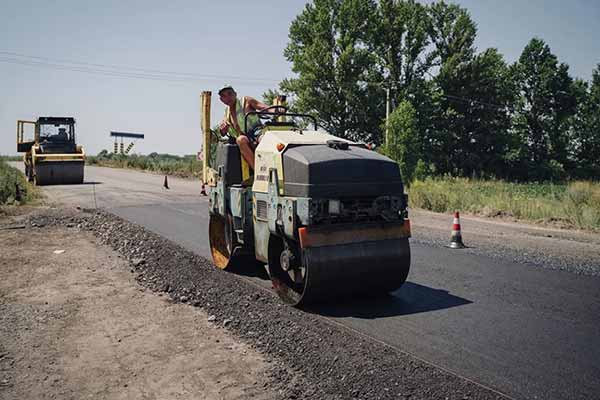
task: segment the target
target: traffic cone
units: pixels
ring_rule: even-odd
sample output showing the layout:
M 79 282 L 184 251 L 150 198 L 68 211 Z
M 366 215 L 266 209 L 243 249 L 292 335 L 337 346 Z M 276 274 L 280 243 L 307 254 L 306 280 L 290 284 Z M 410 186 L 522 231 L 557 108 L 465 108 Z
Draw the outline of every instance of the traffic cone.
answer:
M 167 175 L 165 175 L 163 187 L 166 189 L 169 189 Z
M 452 249 L 461 249 L 466 247 L 462 241 L 461 230 L 460 219 L 458 210 L 454 215 L 453 227 L 452 228 L 451 242 L 448 247 Z

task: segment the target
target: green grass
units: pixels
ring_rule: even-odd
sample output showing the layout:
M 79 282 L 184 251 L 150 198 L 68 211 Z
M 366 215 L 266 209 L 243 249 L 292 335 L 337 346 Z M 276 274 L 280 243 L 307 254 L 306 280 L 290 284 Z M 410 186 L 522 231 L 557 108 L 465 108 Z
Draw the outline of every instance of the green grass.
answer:
M 13 156 L 7 155 L 0 155 L 0 161 L 21 161 L 23 160 L 23 156 L 17 155 L 11 155 Z
M 150 171 L 162 174 L 173 175 L 183 177 L 199 177 L 201 172 L 202 164 L 192 155 L 187 156 L 159 155 L 131 155 L 127 156 L 110 154 L 107 156 L 88 156 L 86 162 L 89 165 L 94 165 L 121 168 L 127 168 Z
M 27 180 L 23 173 L 17 169 L 7 164 L 5 160 L 0 159 L 0 205 L 13 205 L 24 204 L 33 200 L 37 197 L 36 190 Z M 17 194 L 17 186 L 19 189 L 21 199 L 19 201 Z
M 600 231 L 600 183 L 580 181 L 563 184 L 542 184 L 538 183 L 520 184 L 494 180 L 479 180 L 445 177 L 447 178 L 429 178 L 412 183 L 409 190 L 410 206 L 438 212 L 451 212 L 457 210 L 490 217 L 505 216 L 529 221 L 556 224 L 565 227 Z

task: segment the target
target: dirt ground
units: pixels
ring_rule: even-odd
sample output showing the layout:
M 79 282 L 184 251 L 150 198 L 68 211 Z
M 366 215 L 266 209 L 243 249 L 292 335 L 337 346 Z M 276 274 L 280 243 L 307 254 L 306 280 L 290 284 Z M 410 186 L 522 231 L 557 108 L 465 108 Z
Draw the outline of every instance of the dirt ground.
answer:
M 275 397 L 265 376 L 268 363 L 252 349 L 228 336 L 223 329 L 212 324 L 205 313 L 191 306 L 173 303 L 165 296 L 156 295 L 140 287 L 129 272 L 127 262 L 107 247 L 99 245 L 90 233 L 82 233 L 76 228 L 27 228 L 20 229 L 0 229 L 0 399 L 248 399 L 270 399 Z

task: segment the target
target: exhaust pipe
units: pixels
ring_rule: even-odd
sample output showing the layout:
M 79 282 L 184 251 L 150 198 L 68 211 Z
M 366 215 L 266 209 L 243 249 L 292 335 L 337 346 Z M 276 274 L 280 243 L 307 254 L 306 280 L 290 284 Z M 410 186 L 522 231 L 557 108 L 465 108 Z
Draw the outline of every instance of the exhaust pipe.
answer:
M 203 144 L 202 177 L 203 193 L 205 193 L 204 187 L 207 183 L 208 163 L 209 156 L 211 144 L 210 118 L 211 108 L 211 91 L 203 91 L 201 95 L 201 127 L 203 135 Z

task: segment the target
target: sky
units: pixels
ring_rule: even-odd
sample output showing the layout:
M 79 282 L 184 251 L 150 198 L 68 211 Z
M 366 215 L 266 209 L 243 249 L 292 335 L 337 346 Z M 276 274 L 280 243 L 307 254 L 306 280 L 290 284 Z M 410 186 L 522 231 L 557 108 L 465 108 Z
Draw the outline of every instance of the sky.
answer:
M 89 155 L 112 147 L 111 131 L 144 133 L 145 139 L 136 141 L 133 152 L 146 153 L 194 154 L 201 146 L 199 95 L 204 89 L 213 91 L 212 124 L 222 117 L 223 108 L 216 95 L 219 86 L 228 83 L 236 87 L 239 94 L 260 97 L 268 88 L 275 88 L 281 79 L 292 76 L 291 66 L 283 56 L 290 23 L 304 8 L 306 1 L 294 0 L 277 1 L 261 0 L 251 2 L 242 0 L 214 1 L 201 0 L 143 1 L 111 0 L 96 1 L 86 0 L 0 0 L 0 154 L 16 154 L 15 129 L 17 119 L 34 119 L 40 116 L 72 116 L 76 118 L 78 139 Z M 468 10 L 479 28 L 476 44 L 479 51 L 492 47 L 498 48 L 508 62 L 514 62 L 530 39 L 535 36 L 544 39 L 561 61 L 569 64 L 572 76 L 589 79 L 593 69 L 600 61 L 600 4 L 598 0 L 541 0 L 521 1 L 464 0 L 456 2 Z M 68 68 L 64 68 L 68 61 L 82 63 Z

